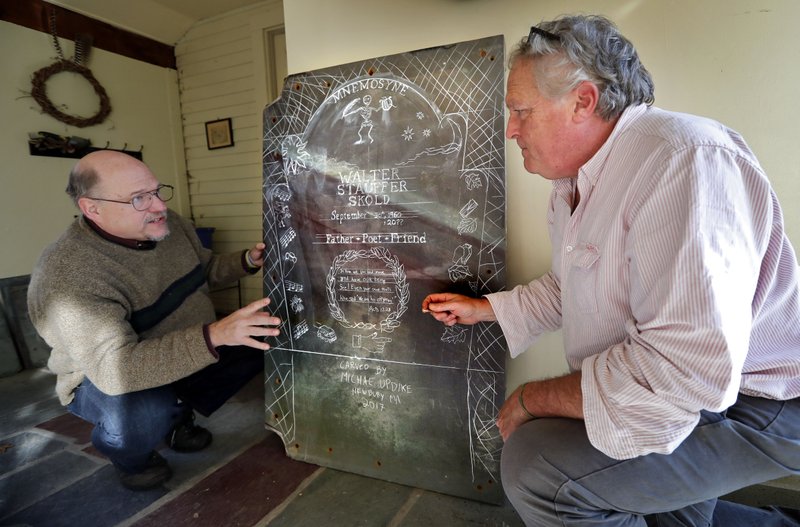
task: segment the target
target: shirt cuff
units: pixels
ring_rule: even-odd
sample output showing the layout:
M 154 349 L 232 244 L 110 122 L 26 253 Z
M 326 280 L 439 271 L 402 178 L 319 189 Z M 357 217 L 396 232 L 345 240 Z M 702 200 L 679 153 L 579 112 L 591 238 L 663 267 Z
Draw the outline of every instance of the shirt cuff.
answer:
M 219 355 L 215 348 L 212 344 L 210 339 L 209 328 L 209 324 L 205 324 L 202 326 L 203 332 L 203 336 L 209 351 L 215 359 L 219 359 Z
M 244 270 L 249 274 L 256 274 L 261 268 L 257 266 L 255 267 L 250 266 L 247 256 L 249 250 L 244 250 L 241 255 L 241 263 Z
M 510 302 L 503 302 L 504 297 L 509 298 L 512 292 L 506 291 L 483 295 L 489 302 L 495 315 L 498 324 L 503 332 L 510 355 L 512 359 L 520 355 L 528 349 L 537 339 L 539 335 L 528 335 L 519 330 L 522 324 L 514 322 L 514 318 L 520 316 L 520 311 L 512 309 L 508 310 L 503 308 Z

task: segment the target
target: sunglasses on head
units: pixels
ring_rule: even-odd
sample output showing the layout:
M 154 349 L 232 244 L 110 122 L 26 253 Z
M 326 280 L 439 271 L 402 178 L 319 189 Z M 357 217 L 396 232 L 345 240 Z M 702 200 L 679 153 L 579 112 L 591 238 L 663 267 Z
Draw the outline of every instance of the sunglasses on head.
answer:
M 546 39 L 551 41 L 560 42 L 561 40 L 560 36 L 554 33 L 542 29 L 532 25 L 527 41 L 530 46 L 535 35 L 538 35 Z

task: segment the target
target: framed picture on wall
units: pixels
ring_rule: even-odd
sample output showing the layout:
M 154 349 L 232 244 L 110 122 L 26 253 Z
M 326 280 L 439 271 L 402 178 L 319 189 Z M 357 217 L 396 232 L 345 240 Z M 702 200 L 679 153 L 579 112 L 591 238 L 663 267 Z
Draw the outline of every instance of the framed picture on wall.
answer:
M 205 125 L 207 144 L 209 150 L 227 147 L 232 147 L 234 144 L 232 129 L 231 118 L 227 118 L 206 122 Z

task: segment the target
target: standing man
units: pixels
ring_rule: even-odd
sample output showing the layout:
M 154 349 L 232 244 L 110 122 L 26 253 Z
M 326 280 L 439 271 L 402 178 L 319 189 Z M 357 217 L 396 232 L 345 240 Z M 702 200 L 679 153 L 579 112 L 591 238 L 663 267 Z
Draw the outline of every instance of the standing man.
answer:
M 258 338 L 277 335 L 280 320 L 263 311 L 270 301 L 263 298 L 217 321 L 208 288 L 231 283 L 261 267 L 265 245 L 259 243 L 248 251 L 219 256 L 202 247 L 191 223 L 168 210 L 165 204 L 172 196 L 172 186 L 161 184 L 143 162 L 120 152 L 101 150 L 83 157 L 70 172 L 67 192 L 82 213 L 60 238 L 43 252 L 33 271 L 28 293 L 29 314 L 37 330 L 53 349 L 47 367 L 57 375 L 56 390 L 60 400 L 71 413 L 94 424 L 91 443 L 114 463 L 123 486 L 136 490 L 156 487 L 171 477 L 171 469 L 155 449 L 162 441 L 177 451 L 190 452 L 205 448 L 212 440 L 211 432 L 194 424 L 194 410 L 207 417 L 263 369 L 263 351 L 270 347 Z
M 527 525 L 588 526 L 711 525 L 784 525 L 780 511 L 761 511 L 719 501 L 715 498 L 748 485 L 800 472 L 800 307 L 797 259 L 784 230 L 780 204 L 757 160 L 739 134 L 712 120 L 653 108 L 653 83 L 631 43 L 605 17 L 569 16 L 536 26 L 511 54 L 506 101 L 510 114 L 506 135 L 520 146 L 526 170 L 553 181 L 547 218 L 553 250 L 551 271 L 531 283 L 478 299 L 447 293 L 429 295 L 421 306 L 446 325 L 499 321 L 513 357 L 525 351 L 542 332 L 563 328 L 565 351 L 571 373 L 559 378 L 524 383 L 513 392 L 500 410 L 496 423 L 505 442 L 501 463 L 503 485 L 510 500 Z

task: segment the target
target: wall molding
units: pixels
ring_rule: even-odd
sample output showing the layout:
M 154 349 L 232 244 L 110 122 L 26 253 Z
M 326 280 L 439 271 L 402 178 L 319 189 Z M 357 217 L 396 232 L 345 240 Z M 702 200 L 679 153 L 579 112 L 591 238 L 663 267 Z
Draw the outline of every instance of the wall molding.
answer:
M 176 63 L 174 47 L 91 18 L 56 5 L 40 0 L 0 0 L 0 20 L 8 22 L 50 34 L 49 17 L 51 11 L 55 11 L 57 32 L 59 37 L 73 41 L 77 33 L 89 33 L 93 38 L 93 47 L 162 67 L 176 69 Z

